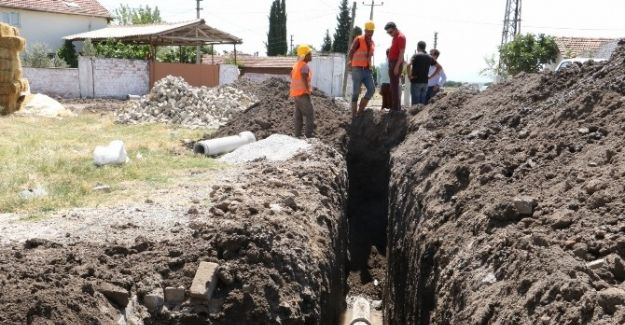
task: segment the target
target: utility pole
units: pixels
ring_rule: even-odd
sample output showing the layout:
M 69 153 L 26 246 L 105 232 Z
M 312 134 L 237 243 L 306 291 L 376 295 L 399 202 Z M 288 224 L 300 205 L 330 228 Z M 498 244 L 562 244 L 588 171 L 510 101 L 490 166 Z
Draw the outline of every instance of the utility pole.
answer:
M 290 37 L 290 52 L 292 55 L 294 48 L 294 35 L 291 34 Z
M 353 2 L 351 21 L 349 33 L 349 40 L 347 44 L 347 50 L 351 49 L 351 44 L 353 40 L 353 32 L 355 21 L 357 5 L 356 1 Z M 346 94 L 347 82 L 349 67 L 349 62 L 347 55 L 348 56 L 346 53 L 345 60 L 345 66 L 343 80 L 342 97 L 345 97 Z
M 438 47 L 438 32 L 435 32 L 434 34 L 434 38 L 433 49 L 437 49 Z
M 520 34 L 521 30 L 521 20 L 522 4 L 522 0 L 506 0 L 506 4 L 504 20 L 503 25 L 502 38 L 501 42 L 500 49 L 506 44 L 513 40 L 516 35 Z M 497 69 L 498 76 L 504 68 L 501 58 L 501 51 L 500 53 L 499 61 Z
M 521 33 L 521 22 L 522 4 L 522 0 L 506 0 L 506 4 L 504 20 L 503 26 L 501 46 L 502 46 L 513 40 L 515 36 Z
M 384 2 L 379 3 L 381 4 L 377 4 L 376 5 L 375 0 L 372 0 L 371 3 L 369 3 L 363 2 L 362 4 L 366 6 L 370 6 L 370 15 L 369 19 L 372 20 L 373 20 L 374 14 L 374 7 L 381 6 L 385 5 L 384 4 Z
M 200 64 L 201 62 L 201 47 L 202 46 L 198 45 L 196 47 L 196 64 Z M 204 0 L 196 0 L 196 18 L 199 19 L 200 19 L 200 11 L 204 9 L 200 7 L 200 2 Z M 196 38 L 198 37 L 198 33 L 196 29 Z M 182 57 L 182 52 L 181 55 Z

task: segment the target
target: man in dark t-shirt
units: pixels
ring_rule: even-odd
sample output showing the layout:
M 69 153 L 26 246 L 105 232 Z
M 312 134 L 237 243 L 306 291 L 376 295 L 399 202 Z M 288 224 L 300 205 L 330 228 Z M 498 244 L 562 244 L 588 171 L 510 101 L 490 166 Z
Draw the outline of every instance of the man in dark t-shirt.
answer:
M 417 53 L 412 56 L 408 69 L 409 77 L 411 81 L 411 103 L 413 106 L 417 104 L 427 104 L 427 93 L 429 77 L 429 72 L 430 66 L 435 66 L 436 69 L 433 75 L 438 75 L 442 68 L 440 64 L 426 52 L 426 42 L 420 41 L 417 47 Z

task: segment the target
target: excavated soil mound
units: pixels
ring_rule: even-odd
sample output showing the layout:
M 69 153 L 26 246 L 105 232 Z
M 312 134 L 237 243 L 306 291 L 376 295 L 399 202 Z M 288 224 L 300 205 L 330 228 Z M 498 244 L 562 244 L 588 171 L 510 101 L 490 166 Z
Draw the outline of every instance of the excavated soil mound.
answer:
M 255 162 L 234 179 L 214 187 L 210 196 L 204 199 L 211 203 L 211 208 L 191 207 L 187 213 L 194 216 L 193 232 L 181 231 L 181 226 L 171 228 L 171 234 L 155 241 L 140 237 L 131 245 L 109 243 L 97 244 L 81 242 L 64 244 L 38 239 L 27 240 L 23 245 L 0 248 L 0 324 L 141 324 L 235 324 L 333 324 L 344 306 L 345 267 L 347 252 L 347 219 L 344 212 L 347 189 L 347 175 L 343 157 L 334 149 L 314 140 L 314 148 L 286 162 Z M 187 299 L 183 302 L 163 301 L 163 288 L 182 287 L 188 291 L 200 261 L 218 262 L 216 290 L 210 301 Z M 138 227 L 129 223 L 127 227 Z
M 234 135 L 238 134 L 243 131 L 252 131 L 258 139 L 263 139 L 275 133 L 293 135 L 293 113 L 296 105 L 289 97 L 289 83 L 281 79 L 273 78 L 261 83 L 255 83 L 248 81 L 239 81 L 234 87 L 252 95 L 259 99 L 259 103 L 243 112 L 235 114 L 227 124 L 214 133 L 205 136 L 204 138 L 211 138 Z M 312 100 L 315 112 L 316 128 L 316 136 L 324 142 L 333 145 L 338 148 L 343 148 L 346 141 L 346 134 L 351 118 L 351 114 L 346 106 L 339 103 L 333 99 L 327 97 L 320 92 L 315 91 L 312 96 Z
M 411 118 L 407 138 L 393 153 L 391 163 L 388 288 L 386 294 L 386 322 L 392 324 L 625 324 L 625 187 L 625 47 L 621 46 L 607 64 L 587 64 L 555 73 L 523 75 L 489 89 L 482 94 L 452 93 Z

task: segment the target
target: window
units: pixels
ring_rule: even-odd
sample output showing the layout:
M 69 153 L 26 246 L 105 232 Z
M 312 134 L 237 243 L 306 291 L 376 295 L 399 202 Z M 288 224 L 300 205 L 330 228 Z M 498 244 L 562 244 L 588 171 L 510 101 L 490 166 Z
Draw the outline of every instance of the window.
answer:
M 21 27 L 20 14 L 21 13 L 15 12 L 0 12 L 0 22 L 3 22 L 11 25 L 17 27 Z

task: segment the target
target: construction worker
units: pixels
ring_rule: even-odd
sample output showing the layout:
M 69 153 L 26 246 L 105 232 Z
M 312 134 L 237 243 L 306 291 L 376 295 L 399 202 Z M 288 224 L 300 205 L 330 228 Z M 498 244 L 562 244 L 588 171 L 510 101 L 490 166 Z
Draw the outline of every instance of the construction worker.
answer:
M 372 58 L 374 54 L 375 45 L 372 39 L 375 28 L 374 22 L 368 21 L 364 27 L 364 34 L 355 38 L 350 50 L 348 54 L 349 64 L 352 70 L 353 89 L 351 107 L 353 117 L 358 115 L 364 111 L 369 101 L 373 96 L 375 92 L 375 86 L 372 69 Z M 362 84 L 364 84 L 367 90 L 365 95 L 361 100 L 358 106 L 358 101 Z
M 312 48 L 308 45 L 300 45 L 297 49 L 298 61 L 293 67 L 291 74 L 291 79 L 290 96 L 294 98 L 295 104 L 294 121 L 295 137 L 301 137 L 302 133 L 303 119 L 306 119 L 306 125 L 305 136 L 309 138 L 313 137 L 314 129 L 314 111 L 311 99 L 312 89 L 312 72 L 308 64 L 312 59 Z
M 389 74 L 392 97 L 391 111 L 401 111 L 400 85 L 400 79 L 401 73 L 404 67 L 404 58 L 406 46 L 406 36 L 401 32 L 399 30 L 394 22 L 388 22 L 385 27 L 386 32 L 393 38 L 388 57 L 389 65 Z

